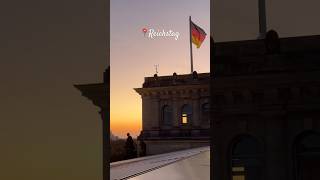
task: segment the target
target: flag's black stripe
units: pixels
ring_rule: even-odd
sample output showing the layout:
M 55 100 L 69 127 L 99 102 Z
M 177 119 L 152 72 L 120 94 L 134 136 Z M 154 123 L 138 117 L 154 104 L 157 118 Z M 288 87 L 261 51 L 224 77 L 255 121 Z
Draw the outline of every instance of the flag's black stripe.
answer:
M 207 35 L 203 29 L 195 24 L 191 21 L 191 22 L 195 29 L 199 32 L 201 31 L 203 34 Z

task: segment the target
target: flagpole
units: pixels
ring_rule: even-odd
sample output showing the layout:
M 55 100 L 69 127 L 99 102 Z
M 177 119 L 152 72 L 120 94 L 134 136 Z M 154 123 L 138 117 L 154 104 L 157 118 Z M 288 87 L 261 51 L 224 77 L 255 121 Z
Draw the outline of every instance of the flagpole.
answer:
M 191 75 L 193 72 L 193 60 L 192 45 L 192 39 L 191 24 L 191 16 L 189 16 L 189 29 L 190 43 L 190 53 L 191 67 Z

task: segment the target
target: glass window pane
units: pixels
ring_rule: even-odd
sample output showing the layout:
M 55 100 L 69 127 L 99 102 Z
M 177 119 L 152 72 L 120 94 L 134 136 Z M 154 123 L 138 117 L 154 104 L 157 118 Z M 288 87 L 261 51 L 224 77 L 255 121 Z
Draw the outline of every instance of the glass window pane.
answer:
M 183 124 L 187 124 L 188 122 L 188 118 L 186 114 L 183 114 L 182 118 L 182 122 Z
M 232 180 L 245 180 L 245 176 L 243 175 L 233 175 L 233 176 Z
M 182 109 L 182 113 L 181 122 L 182 124 L 186 124 L 190 122 L 192 117 L 192 107 L 189 105 L 187 104 L 183 106 Z
M 171 107 L 167 105 L 163 107 L 163 124 L 166 125 L 171 125 L 172 123 L 173 112 Z

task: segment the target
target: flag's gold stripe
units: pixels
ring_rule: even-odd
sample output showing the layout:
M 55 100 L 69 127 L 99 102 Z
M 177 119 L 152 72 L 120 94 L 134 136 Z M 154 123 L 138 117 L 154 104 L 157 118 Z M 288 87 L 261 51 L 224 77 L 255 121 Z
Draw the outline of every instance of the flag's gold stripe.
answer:
M 197 38 L 193 36 L 192 37 L 192 41 L 197 47 L 198 49 L 201 45 L 201 40 L 200 42 L 199 38 Z

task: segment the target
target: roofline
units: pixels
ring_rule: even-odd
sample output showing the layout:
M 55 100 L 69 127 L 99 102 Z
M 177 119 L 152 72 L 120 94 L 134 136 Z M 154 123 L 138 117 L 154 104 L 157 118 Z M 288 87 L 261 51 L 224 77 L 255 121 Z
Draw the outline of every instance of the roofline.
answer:
M 249 42 L 264 41 L 264 39 L 249 39 L 247 40 L 242 40 L 232 41 L 228 41 L 214 42 L 215 45 L 220 45 L 232 43 L 238 43 L 240 44 Z M 306 35 L 302 36 L 297 36 L 283 37 L 279 37 L 280 40 L 295 39 L 300 39 L 315 38 L 320 38 L 320 35 Z

